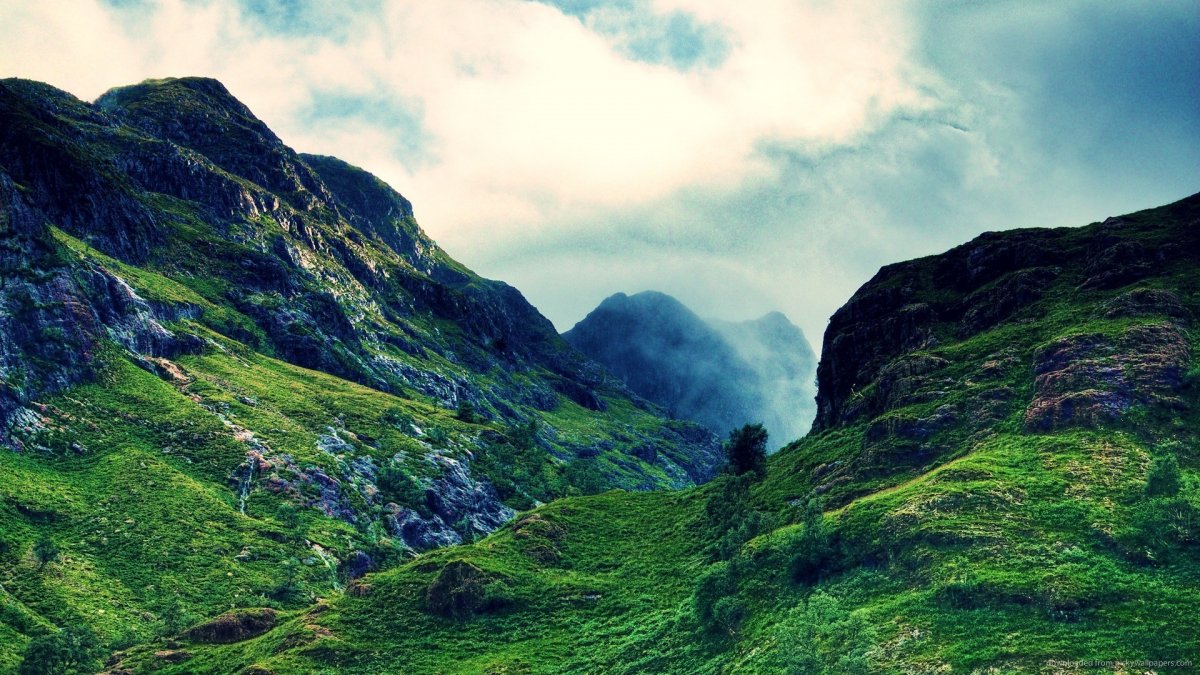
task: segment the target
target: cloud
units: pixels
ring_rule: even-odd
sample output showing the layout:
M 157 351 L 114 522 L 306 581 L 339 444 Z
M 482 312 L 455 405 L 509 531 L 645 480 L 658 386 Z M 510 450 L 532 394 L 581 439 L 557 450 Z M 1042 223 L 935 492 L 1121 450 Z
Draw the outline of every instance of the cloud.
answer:
M 1185 0 L 1129 9 L 1110 3 L 901 3 L 759 0 L 752 5 L 694 0 L 462 0 L 328 3 L 267 0 L 0 1 L 0 71 L 45 80 L 90 100 L 111 86 L 153 77 L 193 74 L 217 77 L 297 150 L 338 156 L 373 171 L 413 200 L 420 222 L 448 251 L 483 273 L 515 283 L 563 329 L 611 292 L 653 288 L 676 294 L 703 314 L 738 319 L 781 308 L 817 341 L 829 314 L 882 264 L 947 248 L 983 230 L 1035 225 L 1073 225 L 1176 198 L 1194 190 L 1200 133 L 1197 15 Z

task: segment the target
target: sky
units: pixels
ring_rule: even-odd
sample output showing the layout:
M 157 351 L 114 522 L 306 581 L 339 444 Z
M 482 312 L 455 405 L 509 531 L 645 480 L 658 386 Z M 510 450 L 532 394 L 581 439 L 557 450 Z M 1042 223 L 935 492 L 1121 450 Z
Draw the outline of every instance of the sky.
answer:
M 1070 0 L 1041 3 L 1011 1 L 651 0 L 367 0 L 332 3 L 315 0 L 0 0 L 0 75 L 39 79 L 91 101 L 109 88 L 157 76 L 215 76 L 298 151 L 335 155 L 377 174 L 412 201 L 421 226 L 452 255 L 485 276 L 509 281 L 564 331 L 610 294 L 655 289 L 672 294 L 704 316 L 739 321 L 779 309 L 801 326 L 817 350 L 829 316 L 884 264 L 943 251 L 985 231 L 1036 226 L 1074 226 L 1170 202 L 1200 190 L 1200 6 L 1193 0 L 1128 3 Z

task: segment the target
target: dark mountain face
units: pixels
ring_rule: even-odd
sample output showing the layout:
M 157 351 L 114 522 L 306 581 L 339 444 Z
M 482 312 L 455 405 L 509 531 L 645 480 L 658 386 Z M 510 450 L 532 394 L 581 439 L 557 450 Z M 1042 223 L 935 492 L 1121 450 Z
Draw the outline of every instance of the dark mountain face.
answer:
M 740 323 L 704 321 L 671 296 L 655 292 L 645 292 L 630 296 L 619 293 L 608 298 L 563 336 L 572 346 L 601 363 L 637 393 L 667 409 L 673 416 L 694 420 L 721 434 L 747 423 L 763 421 L 771 434 L 771 448 L 777 448 L 803 434 L 812 419 L 812 380 L 816 360 L 803 334 L 782 315 L 774 312 L 758 320 Z
M 188 360 L 200 373 L 205 359 L 275 359 L 357 383 L 407 402 L 458 412 L 466 422 L 492 426 L 436 451 L 464 464 L 490 447 L 493 477 L 503 483 L 499 496 L 525 505 L 571 487 L 563 468 L 584 459 L 603 484 L 639 489 L 700 483 L 712 476 L 721 454 L 715 438 L 697 426 L 662 420 L 595 364 L 571 349 L 514 287 L 480 277 L 451 258 L 422 232 L 406 199 L 371 174 L 332 157 L 297 155 L 217 81 L 184 77 L 113 89 L 92 105 L 39 82 L 0 81 L 0 232 L 3 238 L 0 296 L 0 442 L 19 450 L 51 447 L 43 431 L 54 426 L 34 405 L 95 379 L 125 358 L 169 380 Z M 336 400 L 325 411 L 298 424 L 315 432 L 344 425 Z M 364 450 L 384 462 L 396 452 L 363 428 Z M 359 466 L 337 480 L 375 483 L 373 471 Z M 285 452 L 254 446 L 252 451 L 283 467 Z M 378 500 L 368 496 L 366 507 L 343 512 L 359 519 Z M 197 416 L 227 406 L 203 400 Z M 524 459 L 503 443 L 519 437 Z M 271 433 L 244 421 L 235 423 L 261 435 Z M 430 428 L 428 421 L 413 419 L 412 429 Z M 442 509 L 460 519 L 459 504 Z M 254 398 L 228 389 L 227 397 Z M 503 521 L 487 517 L 486 530 Z

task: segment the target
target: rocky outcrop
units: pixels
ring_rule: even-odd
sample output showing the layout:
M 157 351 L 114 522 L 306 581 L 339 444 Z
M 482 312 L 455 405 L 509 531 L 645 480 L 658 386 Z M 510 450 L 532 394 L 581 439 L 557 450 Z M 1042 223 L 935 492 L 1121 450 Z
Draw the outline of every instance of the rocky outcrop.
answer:
M 84 264 L 73 268 L 66 265 L 46 223 L 48 219 L 41 211 L 30 205 L 10 177 L 0 169 L 0 232 L 6 239 L 0 257 L 0 332 L 4 337 L 0 342 L 0 443 L 21 450 L 30 413 L 18 416 L 16 412 L 39 396 L 59 391 L 90 376 L 96 354 L 106 340 L 122 346 L 150 370 L 149 357 L 169 357 L 200 350 L 201 341 L 190 335 L 177 335 L 163 326 L 163 322 L 177 320 L 189 312 L 187 307 L 156 307 L 136 294 L 126 281 L 96 264 Z
M 264 634 L 276 625 L 276 612 L 269 608 L 256 608 L 231 611 L 196 626 L 183 633 L 182 637 L 193 642 L 223 644 L 239 642 Z
M 818 408 L 814 429 L 819 431 L 874 418 L 906 405 L 936 400 L 943 380 L 958 381 L 946 373 L 950 362 L 939 354 L 940 347 L 1001 326 L 1043 321 L 1044 311 L 1070 293 L 1073 304 L 1094 307 L 1094 315 L 1103 318 L 1171 319 L 1173 328 L 1137 328 L 1134 333 L 1093 345 L 1090 338 L 1072 337 L 1029 356 L 1010 354 L 978 363 L 978 376 L 1014 360 L 1032 359 L 1037 392 L 1027 411 L 1027 428 L 1039 429 L 1111 418 L 1141 399 L 1170 402 L 1169 389 L 1185 357 L 1176 332 L 1188 323 L 1192 313 L 1175 292 L 1146 286 L 1124 290 L 1128 286 L 1195 268 L 1200 242 L 1200 195 L 1168 206 L 1075 229 L 1034 230 L 988 233 L 943 254 L 884 267 L 830 318 L 818 371 Z
M 1161 406 L 1181 403 L 1176 395 L 1191 362 L 1191 349 L 1185 334 L 1176 324 L 1133 325 L 1118 337 L 1099 335 L 1078 335 L 1059 339 L 1040 349 L 1035 358 L 1035 394 L 1025 413 L 1025 427 L 1031 430 L 1046 430 L 1076 425 L 1091 426 L 1119 418 L 1135 404 Z

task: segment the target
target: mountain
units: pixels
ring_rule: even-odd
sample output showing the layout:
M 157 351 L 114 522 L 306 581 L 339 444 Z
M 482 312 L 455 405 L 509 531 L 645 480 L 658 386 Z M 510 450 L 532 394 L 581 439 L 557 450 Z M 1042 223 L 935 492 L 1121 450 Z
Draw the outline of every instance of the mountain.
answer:
M 0 672 L 13 666 L 29 640 L 54 625 L 89 624 L 106 640 L 146 638 L 159 628 L 168 604 L 195 618 L 263 600 L 285 609 L 422 550 L 483 537 L 524 509 L 560 496 L 621 488 L 636 490 L 694 485 L 712 477 L 722 454 L 716 437 L 697 425 L 669 420 L 568 345 L 515 288 L 471 273 L 421 232 L 408 201 L 377 178 L 338 159 L 295 153 L 216 80 L 183 77 L 112 89 L 91 105 L 41 82 L 0 80 L 0 453 Z M 59 552 L 48 562 L 39 541 Z
M 829 672 L 1084 672 L 1096 661 L 1121 662 L 1103 669 L 1164 669 L 1200 660 L 1200 468 L 1200 332 L 1200 193 L 1173 204 L 1081 227 L 990 232 L 946 253 L 884 267 L 832 317 L 818 368 L 818 414 L 813 432 L 770 457 L 765 475 L 726 476 L 686 491 L 605 494 L 561 499 L 526 513 L 479 543 L 430 551 L 412 562 L 358 579 L 341 596 L 277 617 L 273 629 L 257 629 L 252 611 L 233 612 L 182 635 L 124 652 L 117 667 L 162 672 Z M 258 637 L 214 646 L 209 636 L 217 626 L 244 626 Z
M 613 294 L 562 336 L 579 351 L 607 367 L 634 392 L 667 409 L 675 417 L 697 421 L 720 435 L 748 423 L 763 422 L 770 433 L 772 450 L 806 432 L 815 412 L 814 395 L 815 355 L 801 331 L 778 312 L 770 313 L 755 321 L 739 322 L 704 321 L 672 296 L 648 290 L 634 295 Z
M 815 415 L 815 375 L 817 358 L 801 329 L 779 312 L 771 312 L 755 320 L 738 322 L 710 320 L 709 324 L 732 346 L 739 357 L 754 370 L 763 406 L 758 417 L 775 438 L 769 444 L 770 449 L 776 449 L 801 437 L 809 431 Z

